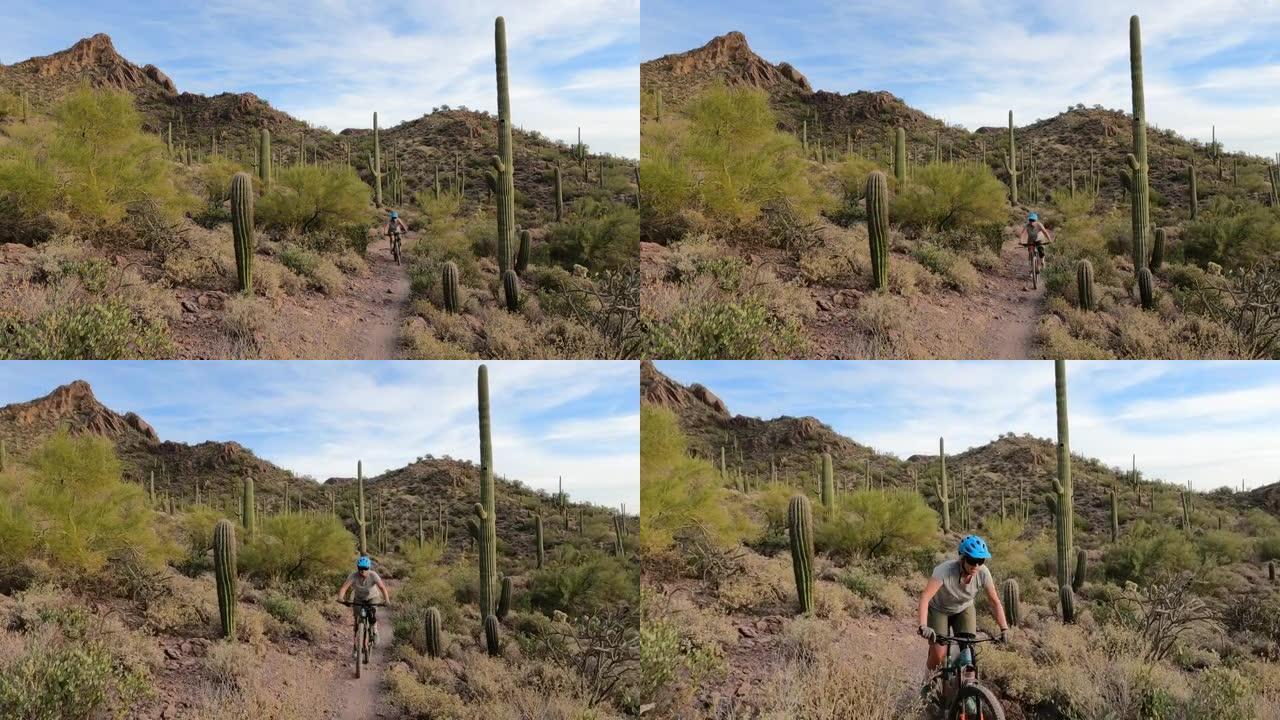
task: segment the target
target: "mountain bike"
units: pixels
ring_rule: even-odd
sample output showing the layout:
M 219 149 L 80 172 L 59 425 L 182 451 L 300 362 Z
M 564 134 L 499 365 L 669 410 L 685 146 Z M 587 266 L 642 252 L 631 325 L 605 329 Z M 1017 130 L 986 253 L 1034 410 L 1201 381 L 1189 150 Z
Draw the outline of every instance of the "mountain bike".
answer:
M 377 603 L 340 601 L 342 605 L 358 607 L 357 620 L 358 625 L 353 644 L 353 659 L 355 667 L 355 676 L 358 680 L 361 676 L 362 664 L 367 664 L 369 660 L 369 653 L 374 644 L 374 637 L 372 624 L 370 620 L 369 608 L 376 607 L 385 607 L 387 603 Z
M 401 263 L 401 233 L 399 229 L 396 229 L 390 232 L 390 238 L 391 250 L 397 266 Z
M 1038 288 L 1038 278 L 1042 274 L 1044 261 L 1037 249 L 1038 246 L 1043 246 L 1043 243 L 1019 243 L 1019 245 L 1028 248 L 1030 264 L 1031 284 L 1032 289 Z
M 999 642 L 998 638 L 984 631 L 985 638 L 979 639 L 974 634 L 962 633 L 957 636 L 937 636 L 934 641 L 947 647 L 946 660 L 928 681 L 931 688 L 945 720 L 1005 720 L 1005 715 L 1002 706 L 992 691 L 980 683 L 978 673 L 976 645 L 988 642 Z M 952 647 L 959 648 L 953 658 Z

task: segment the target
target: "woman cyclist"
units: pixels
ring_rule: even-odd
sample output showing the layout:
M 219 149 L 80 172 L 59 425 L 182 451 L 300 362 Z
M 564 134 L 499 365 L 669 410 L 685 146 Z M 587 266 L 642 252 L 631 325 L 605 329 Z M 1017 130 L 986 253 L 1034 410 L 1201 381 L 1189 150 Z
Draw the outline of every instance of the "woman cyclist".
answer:
M 937 637 L 976 633 L 977 620 L 974 603 L 979 591 L 985 590 L 1000 632 L 1000 643 L 1005 640 L 1008 628 L 1006 616 L 990 571 L 985 562 L 993 556 L 983 538 L 969 534 L 958 545 L 958 558 L 946 561 L 936 566 L 920 598 L 918 609 L 919 634 L 930 642 L 926 666 L 931 674 L 945 658 L 946 646 L 935 641 Z

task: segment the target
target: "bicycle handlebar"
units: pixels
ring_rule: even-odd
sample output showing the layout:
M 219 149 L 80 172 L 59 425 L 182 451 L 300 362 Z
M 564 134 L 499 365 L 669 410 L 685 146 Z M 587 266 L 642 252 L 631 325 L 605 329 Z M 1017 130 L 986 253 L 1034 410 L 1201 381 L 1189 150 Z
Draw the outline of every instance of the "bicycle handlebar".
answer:
M 985 638 L 971 637 L 960 638 L 962 637 L 935 635 L 934 642 L 944 645 L 965 644 L 975 644 L 991 642 L 1000 642 L 1000 638 L 982 629 L 980 632 L 988 637 Z
M 345 601 L 339 600 L 338 602 L 346 606 L 357 606 L 380 607 L 388 606 L 387 602 L 380 603 L 358 602 Z

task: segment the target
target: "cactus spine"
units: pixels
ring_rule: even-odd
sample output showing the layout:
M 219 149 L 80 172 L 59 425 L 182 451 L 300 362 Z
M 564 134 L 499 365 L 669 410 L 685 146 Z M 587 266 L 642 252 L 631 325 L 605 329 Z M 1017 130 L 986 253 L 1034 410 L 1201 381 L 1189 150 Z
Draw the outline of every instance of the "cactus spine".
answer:
M 813 561 L 814 557 L 813 526 L 811 506 L 808 497 L 802 494 L 797 494 L 791 498 L 788 508 L 788 524 L 791 555 L 797 591 L 798 602 L 801 613 L 810 613 L 814 610 L 813 583 Z
M 821 500 L 825 510 L 829 512 L 834 510 L 835 491 L 832 460 L 830 453 L 824 452 L 821 456 Z
M 1086 259 L 1082 259 L 1077 264 L 1077 285 L 1079 308 L 1092 311 L 1096 309 L 1096 300 L 1094 290 L 1094 275 L 1091 263 Z
M 1147 240 L 1150 229 L 1148 166 L 1146 135 L 1146 120 L 1143 79 L 1140 26 L 1138 16 L 1134 15 L 1130 20 L 1130 53 L 1133 114 L 1133 151 L 1126 158 L 1129 169 L 1121 171 L 1121 178 L 1129 194 L 1131 203 L 1132 254 L 1135 276 L 1146 266 Z
M 483 631 L 485 639 L 487 653 L 491 656 L 497 656 L 501 654 L 500 640 L 501 642 L 498 618 L 492 614 L 485 615 L 483 623 Z
M 1153 278 L 1150 269 L 1146 267 L 1139 268 L 1137 277 L 1139 293 L 1141 304 L 1144 309 L 1149 310 L 1154 307 L 1154 297 Z
M 251 177 L 247 173 L 239 172 L 233 176 L 230 187 L 230 201 L 235 258 L 237 267 L 238 290 L 247 294 L 252 294 L 252 262 L 254 251 L 254 203 Z
M 545 564 L 544 537 L 543 518 L 541 514 L 535 516 L 535 528 L 537 559 L 537 568 L 540 569 L 544 568 Z
M 1163 263 L 1166 241 L 1166 232 L 1164 228 L 1159 228 L 1154 231 L 1154 236 L 1152 250 L 1150 258 L 1150 269 L 1154 272 L 1159 270 Z
M 473 507 L 477 522 L 471 524 L 472 535 L 478 548 L 479 558 L 479 604 L 481 616 L 486 618 L 486 637 L 489 636 L 488 623 L 496 609 L 494 593 L 497 581 L 496 528 L 492 447 L 490 424 L 490 408 L 487 366 L 481 364 L 478 369 L 478 405 L 481 465 L 480 482 L 480 502 Z M 490 654 L 497 654 L 496 627 L 493 639 L 489 644 Z
M 1004 164 L 1006 171 L 1009 175 L 1009 184 L 1012 204 L 1018 205 L 1018 178 L 1016 145 L 1013 120 L 1013 112 L 1009 109 L 1008 114 L 1008 149 L 1004 156 Z
M 258 168 L 259 178 L 264 186 L 270 186 L 272 182 L 272 156 L 270 131 L 266 128 L 261 128 L 259 139 Z
M 1021 620 L 1020 589 L 1017 580 L 1013 578 L 1009 578 L 1004 581 L 1001 586 L 1002 594 L 1002 602 L 1009 625 L 1015 627 L 1019 625 Z
M 938 480 L 935 484 L 935 489 L 941 506 L 943 523 L 943 530 L 944 534 L 951 532 L 950 515 L 950 499 L 945 459 L 944 439 L 939 437 L 939 457 L 940 475 Z
M 887 279 L 889 210 L 887 180 L 884 174 L 877 170 L 868 175 L 866 186 L 866 209 L 868 221 L 868 230 L 873 277 L 874 289 L 887 289 L 888 285 Z
M 1050 504 L 1055 513 L 1057 564 L 1057 581 L 1064 598 L 1064 622 L 1070 622 L 1074 615 L 1069 612 L 1070 590 L 1069 554 L 1073 545 L 1073 491 L 1070 454 L 1065 360 L 1054 360 L 1057 427 L 1057 452 L 1058 476 L 1053 482 L 1055 493 Z
M 564 205 L 562 183 L 562 174 L 558 163 L 554 169 L 554 185 L 556 205 L 555 206 L 555 218 L 556 222 L 562 222 L 564 211 Z
M 215 583 L 217 593 L 222 634 L 225 639 L 234 639 L 236 632 L 236 543 L 234 526 L 228 519 L 221 519 L 215 525 L 213 540 Z
M 511 312 L 518 312 L 520 304 L 520 280 L 515 270 L 511 269 L 507 269 L 502 274 L 503 290 L 506 307 Z
M 458 270 L 455 262 L 449 261 L 443 265 L 442 276 L 442 281 L 444 308 L 451 313 L 456 313 L 460 311 Z
M 505 620 L 510 611 L 512 596 L 512 580 L 508 575 L 501 578 L 499 599 L 496 614 L 499 620 Z
M 905 129 L 900 127 L 895 131 L 894 156 L 894 167 L 895 179 L 900 188 L 906 182 L 906 169 L 907 163 Z
M 498 238 L 497 246 L 499 274 L 505 275 L 511 264 L 512 256 L 512 245 L 516 242 L 515 229 L 514 186 L 510 100 L 508 88 L 508 72 L 505 21 L 501 16 L 495 19 L 495 51 L 498 104 L 498 155 L 491 160 L 495 170 L 496 180 Z M 512 300 L 508 298 L 507 305 L 512 306 Z
M 427 608 L 424 625 L 426 646 L 429 656 L 435 658 L 440 658 L 443 654 L 443 642 L 442 619 L 441 614 L 435 606 Z

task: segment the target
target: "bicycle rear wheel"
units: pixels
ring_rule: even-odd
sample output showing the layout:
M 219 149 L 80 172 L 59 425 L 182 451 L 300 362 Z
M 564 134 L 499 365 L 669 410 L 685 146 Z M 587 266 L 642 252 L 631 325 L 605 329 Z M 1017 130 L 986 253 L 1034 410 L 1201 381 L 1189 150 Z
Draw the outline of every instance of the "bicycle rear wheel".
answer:
M 972 684 L 961 688 L 948 716 L 948 720 L 1005 720 L 1005 716 L 1002 706 L 992 691 L 982 685 Z

